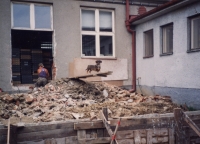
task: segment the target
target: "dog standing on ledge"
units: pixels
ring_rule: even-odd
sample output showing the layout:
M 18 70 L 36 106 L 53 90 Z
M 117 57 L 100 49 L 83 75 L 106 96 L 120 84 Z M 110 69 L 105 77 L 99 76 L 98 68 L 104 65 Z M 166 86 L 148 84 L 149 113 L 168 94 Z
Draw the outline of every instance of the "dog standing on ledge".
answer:
M 102 61 L 101 60 L 97 60 L 96 63 L 96 65 L 88 65 L 87 70 L 86 68 L 87 74 L 89 72 L 90 74 L 92 70 L 93 71 L 99 72 L 101 68 L 100 63 L 102 63 Z

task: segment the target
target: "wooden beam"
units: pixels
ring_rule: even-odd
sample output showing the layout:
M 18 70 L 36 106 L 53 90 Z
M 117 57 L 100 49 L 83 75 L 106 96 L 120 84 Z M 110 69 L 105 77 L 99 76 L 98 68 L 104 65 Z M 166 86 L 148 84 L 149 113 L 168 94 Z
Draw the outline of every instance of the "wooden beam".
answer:
M 200 130 L 198 126 L 189 118 L 187 114 L 185 114 L 182 110 L 183 116 L 184 114 L 184 119 L 187 123 L 196 133 L 200 138 Z
M 183 129 L 183 125 L 184 119 L 183 118 L 183 114 L 181 110 L 182 109 L 177 108 L 175 109 L 174 110 L 174 114 L 175 126 L 176 136 L 175 140 L 176 138 L 176 143 L 179 144 L 184 144 L 184 137 L 183 133 L 184 133 Z
M 107 75 L 111 75 L 112 73 L 112 71 L 108 71 L 106 72 L 101 72 L 93 74 L 79 75 L 80 76 L 68 77 L 71 79 L 77 79 L 82 78 L 95 77 L 107 77 Z
M 100 116 L 103 122 L 105 127 L 107 130 L 109 135 L 112 136 L 113 134 L 112 130 L 111 129 L 109 124 L 111 123 L 108 121 L 107 120 L 103 113 L 102 109 L 100 112 Z

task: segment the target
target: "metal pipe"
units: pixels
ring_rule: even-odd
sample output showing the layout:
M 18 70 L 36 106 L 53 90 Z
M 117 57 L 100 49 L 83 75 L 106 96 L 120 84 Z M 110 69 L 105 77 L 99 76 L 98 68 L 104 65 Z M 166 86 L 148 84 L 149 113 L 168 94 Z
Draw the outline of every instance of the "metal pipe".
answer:
M 130 5 L 129 0 L 126 0 L 126 19 L 125 23 L 128 33 L 129 31 L 132 35 L 132 90 L 129 91 L 134 92 L 136 91 L 136 49 L 135 45 L 136 45 L 135 35 L 135 31 L 130 28 L 130 24 L 129 20 L 130 14 L 129 15 L 130 9 Z

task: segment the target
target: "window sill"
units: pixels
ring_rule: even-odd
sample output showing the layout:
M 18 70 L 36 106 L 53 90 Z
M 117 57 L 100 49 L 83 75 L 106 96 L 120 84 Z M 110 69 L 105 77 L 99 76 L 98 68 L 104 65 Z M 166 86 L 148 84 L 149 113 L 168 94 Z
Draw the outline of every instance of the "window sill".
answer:
M 101 59 L 106 60 L 117 60 L 117 58 L 115 57 L 97 57 L 93 56 L 89 57 L 84 56 L 86 57 L 80 57 L 83 59 L 98 59 L 96 60 L 100 59 L 103 60 Z
M 150 58 L 154 57 L 154 55 L 150 55 L 152 56 L 147 56 L 143 57 L 143 59 Z
M 173 55 L 173 52 L 169 52 L 171 53 L 166 53 L 160 54 L 160 56 L 164 56 Z
M 187 53 L 200 52 L 200 48 L 196 48 L 198 49 L 191 49 L 187 50 Z

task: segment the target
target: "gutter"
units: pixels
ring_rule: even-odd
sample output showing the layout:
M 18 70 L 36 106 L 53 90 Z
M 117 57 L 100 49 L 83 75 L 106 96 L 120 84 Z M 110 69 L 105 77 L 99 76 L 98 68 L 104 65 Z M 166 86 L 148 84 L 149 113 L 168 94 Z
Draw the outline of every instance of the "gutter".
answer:
M 151 20 L 162 15 L 175 10 L 184 6 L 188 6 L 186 5 L 196 2 L 200 1 L 198 0 L 173 0 L 171 1 L 166 3 L 160 6 L 145 13 L 134 18 L 132 18 L 128 21 L 133 25 L 138 25 L 138 24 L 146 22 L 146 21 Z
M 130 92 L 135 92 L 136 90 L 136 49 L 135 45 L 136 47 L 135 35 L 135 31 L 130 28 L 131 23 L 129 22 L 130 20 L 130 13 L 129 15 L 130 10 L 128 9 L 130 9 L 129 0 L 126 0 L 126 19 L 125 23 L 127 31 L 131 33 L 132 35 L 132 90 L 131 88 Z

